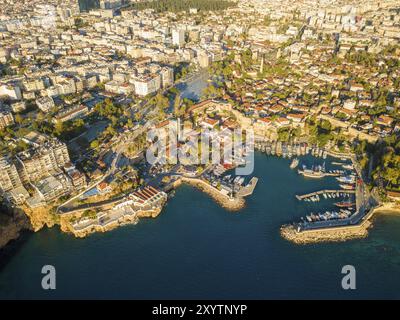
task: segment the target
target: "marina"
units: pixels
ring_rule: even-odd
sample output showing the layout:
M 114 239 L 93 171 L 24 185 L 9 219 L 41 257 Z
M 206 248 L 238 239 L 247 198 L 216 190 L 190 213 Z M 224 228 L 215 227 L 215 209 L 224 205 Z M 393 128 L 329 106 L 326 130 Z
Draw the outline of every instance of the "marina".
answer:
M 321 237 L 315 232 L 328 233 L 327 237 L 322 236 L 323 239 L 330 239 L 330 241 L 335 241 L 335 234 L 338 240 L 343 238 L 343 232 L 335 232 L 335 228 L 349 228 L 344 230 L 345 238 L 365 236 L 370 223 L 367 223 L 377 205 L 377 203 L 368 191 L 364 184 L 359 166 L 356 165 L 356 160 L 352 158 L 352 164 L 332 162 L 333 165 L 339 165 L 351 171 L 338 170 L 332 174 L 341 189 L 326 189 L 302 195 L 295 195 L 299 201 L 312 202 L 319 202 L 323 199 L 327 201 L 337 199 L 331 205 L 336 208 L 330 211 L 328 210 L 317 213 L 311 213 L 301 218 L 301 222 L 286 226 L 281 229 L 282 236 L 294 242 L 301 241 L 311 242 L 318 241 Z M 319 174 L 324 175 L 326 172 L 324 165 L 311 170 L 312 174 Z M 313 233 L 306 233 L 312 229 Z M 341 160 L 346 162 L 346 159 Z

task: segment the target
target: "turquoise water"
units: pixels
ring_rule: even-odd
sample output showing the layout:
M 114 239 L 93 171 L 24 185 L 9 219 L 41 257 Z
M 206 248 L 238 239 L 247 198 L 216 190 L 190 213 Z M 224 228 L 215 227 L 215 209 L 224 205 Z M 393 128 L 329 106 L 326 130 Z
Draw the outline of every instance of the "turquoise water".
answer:
M 338 185 L 332 177 L 322 180 L 306 180 L 288 168 L 290 161 L 257 154 L 255 175 L 261 178 L 254 195 L 248 199 L 246 208 L 238 213 L 230 213 L 221 208 L 207 196 L 190 187 L 181 187 L 159 217 L 154 220 L 142 220 L 137 226 L 127 226 L 105 234 L 97 234 L 83 240 L 78 240 L 55 229 L 42 231 L 29 237 L 0 271 L 0 298 L 122 298 L 145 299 L 191 299 L 195 298 L 212 299 L 318 298 L 399 298 L 400 280 L 397 276 L 400 270 L 400 218 L 391 216 L 380 216 L 374 221 L 375 226 L 367 239 L 335 244 L 320 244 L 297 246 L 282 239 L 278 233 L 281 225 L 298 219 L 312 209 L 309 204 L 298 202 L 293 195 Z M 48 264 L 55 265 L 57 272 L 57 290 L 49 292 L 41 289 L 41 267 Z M 355 265 L 357 272 L 357 290 L 349 292 L 341 289 L 341 268 L 348 264 Z M 329 206 L 328 202 L 319 205 Z

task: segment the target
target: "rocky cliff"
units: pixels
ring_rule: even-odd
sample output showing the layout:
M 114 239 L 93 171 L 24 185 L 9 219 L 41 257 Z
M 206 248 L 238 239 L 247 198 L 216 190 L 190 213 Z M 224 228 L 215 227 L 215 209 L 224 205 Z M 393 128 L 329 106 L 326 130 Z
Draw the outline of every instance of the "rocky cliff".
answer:
M 23 230 L 30 230 L 32 229 L 29 218 L 26 215 L 22 210 L 18 209 L 11 210 L 4 207 L 0 205 L 0 249 L 6 246 L 9 242 L 18 238 Z

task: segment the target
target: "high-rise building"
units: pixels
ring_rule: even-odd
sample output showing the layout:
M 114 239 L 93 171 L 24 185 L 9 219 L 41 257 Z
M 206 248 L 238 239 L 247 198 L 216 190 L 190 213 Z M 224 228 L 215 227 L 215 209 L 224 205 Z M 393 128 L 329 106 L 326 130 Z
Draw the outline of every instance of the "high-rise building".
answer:
M 18 169 L 20 176 L 23 181 L 36 181 L 47 175 L 61 171 L 64 166 L 70 162 L 69 154 L 66 145 L 57 139 L 53 138 L 54 139 L 49 138 L 45 143 L 20 153 L 16 157 L 18 164 Z
M 184 45 L 185 43 L 185 31 L 181 29 L 176 29 L 172 31 L 172 39 L 173 45 L 175 45 L 180 47 Z
M 173 85 L 174 81 L 174 73 L 173 68 L 167 67 L 162 67 L 160 71 L 161 79 L 161 83 L 163 88 L 167 88 L 172 85 Z
M 11 190 L 22 186 L 22 182 L 21 181 L 17 170 L 16 167 L 8 158 L 4 157 L 0 158 L 0 191 L 5 192 L 9 191 Z

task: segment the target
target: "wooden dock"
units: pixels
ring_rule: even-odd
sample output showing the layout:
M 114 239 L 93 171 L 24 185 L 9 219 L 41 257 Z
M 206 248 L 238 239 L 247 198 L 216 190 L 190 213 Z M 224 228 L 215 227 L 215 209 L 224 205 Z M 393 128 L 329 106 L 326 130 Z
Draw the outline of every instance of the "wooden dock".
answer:
M 301 201 L 302 200 L 313 197 L 319 195 L 331 193 L 330 194 L 342 193 L 351 194 L 355 194 L 355 190 L 346 190 L 342 189 L 344 190 L 323 190 L 307 194 L 303 195 L 296 195 L 296 198 Z

